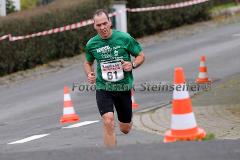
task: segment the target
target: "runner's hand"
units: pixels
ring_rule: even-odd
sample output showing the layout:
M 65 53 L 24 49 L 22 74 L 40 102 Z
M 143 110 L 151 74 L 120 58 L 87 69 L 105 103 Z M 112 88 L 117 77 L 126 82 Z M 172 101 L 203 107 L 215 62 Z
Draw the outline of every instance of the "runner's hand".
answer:
M 96 81 L 96 77 L 94 72 L 90 72 L 88 75 L 88 81 L 90 84 L 94 84 Z
M 124 71 L 128 71 L 127 72 L 132 70 L 132 63 L 127 61 L 121 60 L 121 63 Z

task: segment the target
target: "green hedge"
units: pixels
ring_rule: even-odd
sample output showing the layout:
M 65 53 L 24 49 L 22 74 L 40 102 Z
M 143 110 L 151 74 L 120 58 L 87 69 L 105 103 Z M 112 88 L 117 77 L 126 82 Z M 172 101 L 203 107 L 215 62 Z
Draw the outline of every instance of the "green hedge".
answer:
M 43 64 L 55 59 L 58 59 L 64 57 L 70 57 L 81 53 L 86 43 L 95 33 L 92 26 L 87 26 L 76 30 L 45 36 L 32 38 L 13 42 L 6 40 L 0 42 L 0 76 L 18 71 L 34 67 L 39 64 Z M 112 0 L 57 0 L 47 6 L 41 7 L 32 10 L 11 14 L 8 16 L 0 19 L 0 36 L 10 33 L 15 36 L 30 34 L 74 23 L 91 18 L 95 10 L 101 8 L 105 8 L 110 10 Z M 161 31 L 162 30 L 176 27 L 188 23 L 194 23 L 192 22 L 208 19 L 207 10 L 209 3 L 204 3 L 204 4 L 178 9 L 156 11 L 136 13 L 128 13 L 128 31 L 135 37 L 139 37 Z M 131 8 L 153 6 L 181 2 L 178 0 L 128 0 L 127 7 Z
M 23 0 L 19 1 L 21 2 L 21 10 L 27 10 L 25 9 L 35 8 L 37 5 L 37 0 Z
M 80 53 L 83 49 L 84 45 L 95 32 L 92 27 L 88 26 L 76 30 L 45 36 L 10 42 L 6 40 L 0 42 L 0 76 L 21 70 L 31 68 L 39 64 L 43 64 L 55 59 L 66 57 L 70 57 Z M 25 35 L 58 27 L 77 22 L 91 18 L 95 10 L 99 8 L 109 8 L 111 0 L 73 0 L 69 1 L 63 0 L 59 0 L 52 3 L 48 6 L 43 7 L 33 10 L 20 12 L 17 14 L 13 14 L 3 18 L 2 16 L 0 19 L 0 36 L 10 33 L 15 36 Z
M 236 0 L 212 0 L 215 6 L 216 5 L 227 3 L 236 3 Z
M 133 35 L 136 37 L 140 37 L 164 30 L 180 26 L 184 24 L 187 24 L 208 19 L 209 17 L 208 13 L 207 11 L 210 6 L 211 3 L 207 2 L 202 4 L 192 6 L 178 9 L 165 10 L 151 11 L 136 13 L 128 13 L 128 31 Z M 153 6 L 163 5 L 167 4 L 178 3 L 181 1 L 177 0 L 128 0 L 127 6 L 130 8 L 142 7 Z

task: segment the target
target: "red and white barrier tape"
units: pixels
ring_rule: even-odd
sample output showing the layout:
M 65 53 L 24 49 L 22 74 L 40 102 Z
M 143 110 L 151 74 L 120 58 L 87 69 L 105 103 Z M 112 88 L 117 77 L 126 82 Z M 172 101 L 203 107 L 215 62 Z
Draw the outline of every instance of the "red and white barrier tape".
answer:
M 11 34 L 5 35 L 0 37 L 0 41 L 9 38 L 9 41 L 14 41 L 26 39 L 36 37 L 48 35 L 67 31 L 80 28 L 85 26 L 90 25 L 94 23 L 93 19 L 89 19 L 84 21 L 72 24 L 65 26 L 44 31 L 27 35 L 23 36 L 12 36 Z M 142 12 L 146 11 L 163 10 L 172 9 L 176 8 L 180 8 L 194 5 L 202 3 L 209 1 L 210 0 L 189 0 L 191 1 L 182 2 L 168 5 L 164 5 L 152 7 L 138 8 L 128 8 L 125 10 L 121 10 L 117 12 L 111 13 L 110 12 L 109 17 L 112 17 L 127 11 L 130 12 Z
M 63 32 L 70 30 L 78 29 L 78 28 L 93 24 L 93 19 L 90 19 L 88 20 L 76 23 L 61 27 L 57 28 L 55 28 L 48 30 L 36 33 L 30 34 L 31 35 L 19 36 L 12 36 L 11 34 L 2 36 L 1 38 L 0 36 L 0 41 L 5 39 L 9 38 L 9 41 L 14 41 L 26 39 L 36 37 L 48 35 L 56 33 Z M 109 17 L 115 16 L 116 14 L 116 12 L 112 13 L 111 14 L 110 12 Z
M 92 24 L 93 24 L 93 20 L 91 19 L 88 20 L 76 23 L 61 27 L 57 28 L 55 28 L 48 30 L 32 34 L 23 36 L 15 36 L 17 37 L 13 36 L 9 37 L 9 40 L 12 41 L 20 40 L 25 39 L 36 37 L 48 35 L 52 34 L 57 33 L 63 32 L 75 29 L 86 26 Z
M 10 35 L 5 35 L 0 37 L 0 41 L 5 39 L 9 38 Z
M 162 10 L 173 9 L 177 8 L 181 8 L 194 5 L 202 3 L 209 1 L 210 0 L 189 0 L 191 1 L 182 2 L 168 5 L 164 5 L 152 7 L 138 8 L 134 8 L 132 9 L 128 8 L 127 11 L 130 12 L 142 12 L 147 11 Z

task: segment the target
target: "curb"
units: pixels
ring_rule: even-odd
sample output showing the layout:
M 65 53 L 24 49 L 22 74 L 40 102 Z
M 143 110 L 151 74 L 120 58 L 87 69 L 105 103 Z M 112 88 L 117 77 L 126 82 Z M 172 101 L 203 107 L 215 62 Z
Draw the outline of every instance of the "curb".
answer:
M 210 17 L 225 16 L 232 16 L 238 13 L 240 13 L 240 5 L 237 6 L 229 8 L 216 11 L 210 15 L 212 16 Z
M 215 85 L 213 89 L 210 92 L 200 91 L 196 93 L 191 93 L 190 97 L 193 104 L 194 104 L 193 109 L 196 119 L 197 123 L 199 127 L 203 127 L 207 133 L 214 133 L 216 139 L 240 139 L 240 126 L 239 128 L 240 121 L 240 117 L 235 115 L 240 113 L 240 103 L 216 103 L 218 104 L 212 103 L 206 103 L 202 104 L 197 102 L 205 97 L 210 95 L 208 94 L 213 94 L 213 99 L 219 96 L 214 97 L 214 93 L 223 91 L 221 86 L 223 85 L 227 95 L 230 90 L 231 93 L 232 84 L 230 82 L 234 80 L 234 84 L 237 83 L 239 87 L 234 93 L 240 90 L 240 72 L 237 76 L 232 76 L 226 79 L 219 80 L 219 79 L 214 80 L 213 82 Z M 170 101 L 169 103 L 159 105 L 148 108 L 134 112 L 133 120 L 134 128 L 138 130 L 142 130 L 147 132 L 156 134 L 163 138 L 166 131 L 170 129 L 171 125 L 171 113 L 172 109 Z M 228 88 L 226 85 L 228 84 L 231 84 Z M 232 113 L 236 110 L 235 114 Z M 198 101 L 195 100 L 198 99 Z

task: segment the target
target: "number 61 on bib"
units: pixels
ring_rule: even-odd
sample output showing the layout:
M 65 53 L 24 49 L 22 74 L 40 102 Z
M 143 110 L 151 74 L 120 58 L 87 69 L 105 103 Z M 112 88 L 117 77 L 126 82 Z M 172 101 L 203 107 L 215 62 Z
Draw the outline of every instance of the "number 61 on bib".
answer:
M 107 62 L 109 63 L 101 63 L 100 66 L 101 64 L 102 78 L 107 81 L 114 82 L 121 80 L 125 77 L 124 76 L 122 65 L 121 62 L 117 62 L 113 63 Z

